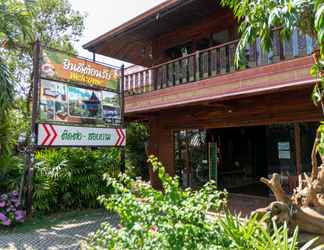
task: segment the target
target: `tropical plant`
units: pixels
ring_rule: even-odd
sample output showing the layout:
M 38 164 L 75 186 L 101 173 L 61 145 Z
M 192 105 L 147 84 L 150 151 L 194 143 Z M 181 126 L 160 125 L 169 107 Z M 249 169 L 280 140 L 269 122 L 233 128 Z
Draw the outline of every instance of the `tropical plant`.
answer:
M 94 249 L 99 249 L 103 248 L 108 249 L 205 249 L 219 241 L 219 235 L 215 234 L 217 225 L 209 222 L 206 212 L 211 208 L 219 211 L 226 203 L 226 194 L 216 190 L 216 186 L 211 182 L 205 185 L 201 190 L 194 192 L 189 189 L 182 190 L 179 184 L 178 178 L 169 176 L 161 164 L 156 157 L 151 156 L 149 160 L 161 180 L 163 188 L 163 192 L 157 191 L 148 184 L 133 180 L 126 175 L 120 175 L 118 179 L 113 178 L 107 175 L 104 177 L 108 184 L 113 190 L 113 194 L 108 196 L 102 196 L 98 199 L 108 210 L 117 212 L 120 216 L 120 224 L 116 229 L 107 223 L 92 237 L 91 242 Z
M 9 0 L 1 0 L 0 3 L 0 81 L 0 161 L 0 188 L 1 192 L 6 192 L 10 190 L 18 188 L 19 175 L 22 173 L 21 160 L 17 157 L 15 157 L 12 151 L 15 144 L 14 138 L 15 130 L 12 125 L 15 120 L 12 111 L 14 107 L 15 95 L 14 69 L 7 63 L 6 59 L 5 50 L 13 47 L 18 40 L 27 39 L 30 35 L 30 30 L 29 15 L 23 3 Z
M 324 4 L 322 0 L 263 0 L 259 1 L 255 0 L 221 0 L 222 5 L 231 8 L 240 25 L 239 30 L 241 36 L 237 47 L 235 61 L 237 66 L 245 62 L 245 50 L 248 46 L 256 41 L 256 39 L 260 39 L 261 46 L 264 51 L 268 51 L 272 49 L 274 45 L 273 40 L 275 28 L 280 28 L 280 37 L 283 41 L 290 39 L 293 31 L 297 29 L 313 38 L 317 43 L 320 53 L 316 54 L 316 61 L 312 68 L 311 73 L 315 78 L 320 77 L 319 83 L 314 87 L 313 98 L 314 103 L 321 103 L 323 98 L 324 75 L 319 73 L 324 70 Z
M 113 176 L 118 174 L 119 170 L 119 153 L 117 149 L 109 150 L 71 149 L 67 148 L 65 149 L 57 149 L 40 151 L 36 153 L 36 172 L 34 178 L 33 208 L 37 211 L 45 213 L 75 209 L 90 208 L 98 207 L 97 198 L 100 194 L 110 192 L 102 178 L 104 173 Z
M 269 51 L 273 46 L 274 29 L 279 29 L 281 39 L 286 40 L 290 38 L 294 30 L 297 29 L 317 41 L 319 51 L 314 51 L 314 64 L 311 69 L 311 73 L 317 80 L 313 92 L 312 98 L 315 105 L 320 104 L 324 114 L 324 105 L 323 101 L 324 93 L 324 1 L 322 0 L 221 0 L 222 5 L 232 8 L 240 24 L 239 29 L 241 36 L 236 52 L 236 63 L 238 66 L 244 57 L 244 50 L 253 42 L 259 39 L 263 50 Z M 322 162 L 322 169 L 319 169 L 317 163 L 317 152 L 321 155 L 323 162 L 324 156 L 324 125 L 322 124 L 318 130 L 312 153 L 312 172 L 311 176 L 304 175 L 299 177 L 299 184 L 291 197 L 287 196 L 282 189 L 278 174 L 274 174 L 270 180 L 263 178 L 260 180 L 264 183 L 273 191 L 277 201 L 270 204 L 267 208 L 257 210 L 258 214 L 270 213 L 275 221 L 278 223 L 286 222 L 293 227 L 299 226 L 302 231 L 312 234 L 319 235 L 324 239 L 324 201 L 323 197 L 324 189 L 324 171 Z
M 211 208 L 219 212 L 224 211 L 226 203 L 226 193 L 217 191 L 213 182 L 209 182 L 200 191 L 193 191 L 189 189 L 182 190 L 179 184 L 178 178 L 169 176 L 160 162 L 154 156 L 150 156 L 149 160 L 156 172 L 157 171 L 163 187 L 163 192 L 154 189 L 147 183 L 133 180 L 126 175 L 120 175 L 117 179 L 106 175 L 105 179 L 113 191 L 111 195 L 98 197 L 108 211 L 117 212 L 120 217 L 120 223 L 116 227 L 105 222 L 100 229 L 89 238 L 90 249 L 173 249 L 177 250 L 184 249 L 225 249 L 294 250 L 299 248 L 297 228 L 291 237 L 287 225 L 279 228 L 274 224 L 272 232 L 267 231 L 262 222 L 266 222 L 269 217 L 264 217 L 260 223 L 255 216 L 245 220 L 227 213 L 223 219 L 221 215 L 217 218 L 208 217 L 207 212 Z M 309 241 L 301 250 L 309 249 L 313 241 Z
M 18 198 L 18 192 L 14 191 L 11 192 L 6 194 L 4 194 L 0 195 L 0 225 L 9 226 L 13 225 L 17 223 L 21 223 L 24 221 L 26 214 L 25 216 L 25 211 L 22 210 L 21 205 Z
M 2 106 L 2 100 L 11 100 L 10 107 L 7 112 L 6 121 L 2 121 L 0 116 L 0 158 L 6 158 L 16 156 L 18 152 L 15 147 L 19 133 L 24 133 L 26 138 L 25 145 L 29 144 L 30 132 L 31 105 L 33 70 L 33 54 L 34 50 L 33 46 L 37 38 L 44 45 L 74 53 L 72 43 L 78 40 L 84 28 L 84 21 L 85 15 L 72 9 L 71 4 L 66 0 L 42 0 L 30 1 L 8 0 L 0 0 L 0 64 L 0 103 Z M 12 176 L 16 176 L 16 170 L 20 170 L 20 175 L 24 176 L 28 166 L 25 169 L 17 168 L 17 164 L 5 164 L 0 166 L 0 174 L 5 173 L 7 177 Z M 10 72 L 10 81 L 2 82 L 2 76 L 9 76 L 3 73 Z M 1 153 L 1 148 L 7 150 L 8 156 L 4 157 Z M 7 180 L 11 183 L 16 182 L 16 177 L 12 180 Z M 6 71 L 2 71 L 3 67 Z
M 0 107 L 1 105 L 0 114 L 0 155 L 3 154 L 7 153 L 11 150 L 10 149 L 8 145 L 8 142 L 10 139 L 8 135 L 9 133 L 9 127 L 8 114 L 13 105 L 14 99 L 14 87 L 11 75 L 8 68 L 0 56 Z
M 146 153 L 145 144 L 148 139 L 148 131 L 146 127 L 140 123 L 130 123 L 127 127 L 127 133 L 126 156 L 126 164 L 127 174 L 134 176 L 141 176 L 144 180 L 148 180 L 148 172 L 147 157 Z
M 23 160 L 18 156 L 17 156 L 10 154 L 5 154 L 0 157 L 0 187 L 1 193 L 9 192 L 11 190 L 18 190 L 19 188 L 19 183 L 21 178 L 21 174 L 23 170 Z

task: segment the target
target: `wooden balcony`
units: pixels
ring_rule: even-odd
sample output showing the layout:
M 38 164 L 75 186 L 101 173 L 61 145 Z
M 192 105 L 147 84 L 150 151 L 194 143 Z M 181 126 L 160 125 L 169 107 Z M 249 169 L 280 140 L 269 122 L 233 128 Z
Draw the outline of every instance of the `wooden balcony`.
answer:
M 150 93 L 155 93 L 154 96 L 163 89 L 169 89 L 183 85 L 190 85 L 193 83 L 200 83 L 213 81 L 214 83 L 218 81 L 220 82 L 232 78 L 236 75 L 238 80 L 244 77 L 244 73 L 247 69 L 258 68 L 257 73 L 258 75 L 262 74 L 262 67 L 269 65 L 287 61 L 283 67 L 289 68 L 289 61 L 307 56 L 311 54 L 316 46 L 310 37 L 302 34 L 298 31 L 294 32 L 291 39 L 282 43 L 279 38 L 279 30 L 274 32 L 273 43 L 273 50 L 266 54 L 261 48 L 259 39 L 245 50 L 246 63 L 239 69 L 235 68 L 234 63 L 235 52 L 238 41 L 233 41 L 196 52 L 180 58 L 134 73 L 125 76 L 124 83 L 125 96 L 131 96 L 146 95 Z M 310 61 L 299 63 L 309 67 Z M 277 70 L 278 72 L 283 69 L 279 65 L 273 73 Z M 126 99 L 126 112 L 132 112 L 131 109 L 127 110 L 127 97 Z M 305 75 L 299 79 L 305 81 Z M 268 74 L 273 72 L 267 68 Z M 299 80 L 296 77 L 292 80 Z M 303 74 L 306 74 L 304 68 Z

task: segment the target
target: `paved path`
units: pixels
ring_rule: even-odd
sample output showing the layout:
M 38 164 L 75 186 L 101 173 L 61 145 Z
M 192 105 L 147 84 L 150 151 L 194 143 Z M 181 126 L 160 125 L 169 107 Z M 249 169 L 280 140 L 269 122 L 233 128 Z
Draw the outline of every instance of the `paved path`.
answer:
M 116 215 L 110 215 L 103 211 L 99 211 L 95 216 L 85 217 L 81 219 L 72 219 L 58 224 L 49 228 L 39 229 L 26 233 L 15 233 L 4 235 L 0 235 L 0 250 L 8 250 L 15 249 L 20 250 L 48 250 L 64 249 L 69 250 L 80 249 L 80 243 L 86 239 L 88 234 L 97 230 L 102 222 L 109 221 L 112 225 L 116 225 L 118 223 L 118 219 Z

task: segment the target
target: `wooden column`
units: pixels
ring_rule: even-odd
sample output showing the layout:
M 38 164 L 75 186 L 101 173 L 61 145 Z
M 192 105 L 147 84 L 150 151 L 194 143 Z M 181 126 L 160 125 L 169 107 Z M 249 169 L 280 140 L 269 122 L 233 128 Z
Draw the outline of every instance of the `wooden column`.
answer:
M 174 148 L 173 141 L 174 143 L 173 137 L 172 130 L 165 129 L 161 126 L 161 122 L 159 121 L 158 117 L 154 117 L 150 123 L 150 136 L 149 140 L 148 151 L 149 155 L 153 155 L 157 156 L 162 163 L 166 170 L 169 175 L 173 176 L 175 175 L 174 162 L 173 164 L 174 158 Z M 161 184 L 156 174 L 155 175 L 150 167 L 150 179 L 152 186 L 158 189 L 161 189 Z
M 125 121 L 124 116 L 125 118 L 125 110 L 124 91 L 124 65 L 122 65 L 121 68 L 120 85 L 119 87 L 121 104 L 121 127 L 124 128 L 126 127 Z M 120 148 L 120 158 L 121 156 L 120 171 L 123 173 L 125 173 L 126 169 L 125 162 L 125 158 L 126 150 L 125 146 L 124 146 Z
M 36 145 L 37 123 L 36 123 L 38 116 L 39 112 L 38 108 L 39 94 L 40 72 L 40 67 L 41 45 L 39 39 L 37 39 L 34 45 L 33 69 L 33 84 L 32 107 L 31 128 L 31 132 L 27 159 L 27 163 L 26 196 L 26 213 L 29 218 L 32 214 L 33 190 L 33 186 L 34 164 L 34 153 L 36 149 Z
M 301 147 L 300 130 L 300 124 L 298 123 L 294 123 L 294 134 L 295 150 L 296 168 L 296 170 L 297 176 L 301 174 L 302 170 L 301 155 Z

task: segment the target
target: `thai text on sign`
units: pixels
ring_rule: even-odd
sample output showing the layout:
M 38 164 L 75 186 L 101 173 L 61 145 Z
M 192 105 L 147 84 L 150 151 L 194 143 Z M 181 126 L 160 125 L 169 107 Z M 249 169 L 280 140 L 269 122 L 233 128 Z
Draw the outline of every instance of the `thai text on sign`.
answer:
M 37 145 L 46 147 L 51 146 L 126 146 L 126 133 L 125 129 L 117 128 L 82 127 L 72 126 L 67 126 L 47 124 L 41 123 L 43 124 L 39 124 L 38 131 L 38 138 Z
M 92 62 L 88 60 L 69 55 L 59 51 L 44 49 L 42 54 L 41 73 L 41 77 L 57 80 L 69 81 L 86 85 L 103 88 L 111 89 L 117 91 L 118 89 L 118 82 L 119 74 L 118 70 L 98 63 Z

